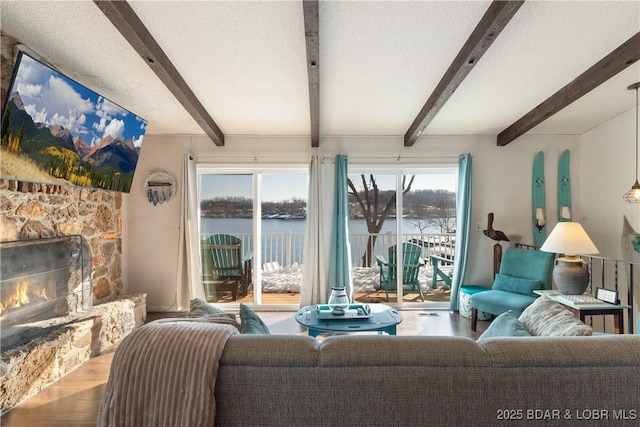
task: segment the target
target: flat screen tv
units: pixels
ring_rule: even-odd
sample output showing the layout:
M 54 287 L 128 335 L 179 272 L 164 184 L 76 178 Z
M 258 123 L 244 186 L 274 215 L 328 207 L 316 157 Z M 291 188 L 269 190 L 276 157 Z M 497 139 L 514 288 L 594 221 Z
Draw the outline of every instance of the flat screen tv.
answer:
M 0 177 L 10 179 L 61 185 L 72 185 L 129 193 L 147 125 L 146 121 L 21 51 L 16 60 L 9 91 L 3 107 L 0 148 Z

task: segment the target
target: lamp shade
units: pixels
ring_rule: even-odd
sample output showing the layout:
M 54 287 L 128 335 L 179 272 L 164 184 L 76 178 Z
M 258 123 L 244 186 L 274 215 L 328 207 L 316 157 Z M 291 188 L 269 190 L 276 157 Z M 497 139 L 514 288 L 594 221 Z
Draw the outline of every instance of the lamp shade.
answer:
M 542 251 L 568 255 L 587 254 L 598 254 L 599 252 L 581 225 L 576 222 L 558 222 L 540 249 Z

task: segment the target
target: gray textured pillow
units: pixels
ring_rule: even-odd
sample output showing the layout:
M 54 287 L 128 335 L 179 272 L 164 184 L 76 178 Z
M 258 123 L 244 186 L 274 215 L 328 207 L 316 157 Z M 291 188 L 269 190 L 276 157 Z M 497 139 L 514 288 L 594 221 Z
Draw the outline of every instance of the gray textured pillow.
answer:
M 225 311 L 211 304 L 200 298 L 195 298 L 190 301 L 190 306 L 189 317 L 199 317 L 207 315 L 228 315 L 231 313 L 226 313 Z M 236 317 L 232 314 L 231 314 L 234 318 Z
M 578 319 L 568 310 L 558 303 L 545 296 L 541 296 L 528 307 L 523 312 L 519 318 L 531 335 L 540 336 L 585 336 L 592 335 L 592 328 Z
M 487 329 L 478 339 L 483 339 L 492 337 L 521 336 L 530 337 L 531 335 L 522 323 L 515 316 L 511 310 L 500 315 L 494 320 L 492 322 Z

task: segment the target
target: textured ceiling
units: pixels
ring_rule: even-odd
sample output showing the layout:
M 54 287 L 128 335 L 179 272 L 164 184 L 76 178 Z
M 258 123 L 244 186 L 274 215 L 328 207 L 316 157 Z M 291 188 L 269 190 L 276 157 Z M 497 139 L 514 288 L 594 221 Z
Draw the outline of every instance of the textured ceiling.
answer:
M 167 55 L 212 118 L 226 135 L 310 135 L 309 102 L 302 3 L 298 1 L 221 2 L 217 1 L 129 1 L 130 5 Z M 320 135 L 404 135 L 436 85 L 490 4 L 486 1 L 355 2 L 321 1 L 319 9 L 320 81 Z M 527 1 L 425 130 L 424 135 L 455 134 L 498 134 L 640 30 L 640 1 L 587 1 L 549 2 Z M 3 0 L 0 5 L 2 31 L 17 39 L 67 75 L 149 121 L 148 134 L 203 134 L 200 127 L 92 1 L 40 1 L 32 2 Z M 625 87 L 640 80 L 640 65 L 636 63 L 530 131 L 535 134 L 580 134 L 634 107 L 635 97 Z

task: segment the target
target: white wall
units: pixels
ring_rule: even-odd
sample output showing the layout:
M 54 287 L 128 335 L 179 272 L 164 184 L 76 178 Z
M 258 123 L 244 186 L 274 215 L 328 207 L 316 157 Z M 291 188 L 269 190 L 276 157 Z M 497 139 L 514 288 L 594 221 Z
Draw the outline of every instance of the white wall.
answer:
M 630 111 L 584 134 L 581 139 L 581 188 L 580 199 L 584 213 L 583 224 L 602 256 L 621 260 L 622 253 L 620 241 L 624 214 L 631 224 L 636 230 L 640 230 L 640 204 L 629 204 L 622 199 L 622 195 L 630 189 L 635 180 L 635 109 Z
M 179 196 L 162 205 L 154 206 L 147 202 L 142 188 L 147 175 L 158 168 L 172 173 L 180 182 L 184 154 L 191 151 L 199 160 L 250 161 L 285 160 L 298 163 L 307 161 L 313 152 L 347 154 L 351 161 L 364 157 L 388 157 L 390 161 L 412 162 L 411 158 L 445 157 L 454 161 L 459 154 L 470 152 L 473 157 L 473 224 L 481 223 L 481 230 L 486 228 L 486 219 L 489 212 L 495 213 L 495 228 L 510 234 L 519 234 L 523 243 L 532 243 L 531 218 L 531 169 L 534 156 L 541 149 L 545 154 L 545 175 L 547 183 L 547 207 L 551 217 L 555 217 L 557 166 L 558 159 L 565 149 L 571 149 L 574 216 L 579 219 L 580 169 L 579 137 L 573 136 L 525 136 L 505 147 L 496 147 L 495 136 L 451 136 L 422 138 L 411 148 L 403 148 L 402 137 L 339 137 L 321 138 L 319 149 L 311 149 L 308 138 L 286 137 L 253 137 L 233 136 L 227 137 L 225 147 L 216 147 L 208 138 L 201 136 L 146 136 L 132 190 L 127 201 L 126 231 L 127 275 L 126 292 L 144 292 L 148 294 L 147 304 L 150 311 L 175 310 L 180 206 Z M 490 284 L 492 275 L 492 247 L 494 243 L 480 232 L 472 232 L 471 257 L 466 283 Z M 550 217 L 549 231 L 556 221 Z
M 584 134 L 581 138 L 581 186 L 580 199 L 584 213 L 583 224 L 603 257 L 618 259 L 628 259 L 623 255 L 621 240 L 624 215 L 636 231 L 640 231 L 640 204 L 631 204 L 624 201 L 621 196 L 630 189 L 635 180 L 636 157 L 635 152 L 635 109 L 630 111 Z M 633 325 L 637 325 L 637 317 L 640 310 L 640 287 L 637 281 L 639 276 L 636 269 L 636 285 L 634 289 L 634 318 Z M 626 296 L 627 290 L 626 281 L 627 275 L 625 270 L 617 272 L 619 279 L 619 291 Z M 605 286 L 612 289 L 614 281 L 611 275 L 617 273 L 610 271 Z M 625 315 L 625 327 L 628 319 Z M 624 302 L 628 298 L 622 298 Z
M 125 238 L 126 268 L 125 293 L 147 292 L 147 311 L 176 310 L 176 299 L 178 279 L 178 244 L 179 232 L 181 177 L 184 154 L 190 138 L 172 136 L 162 137 L 145 137 L 131 191 L 127 196 Z M 143 189 L 146 177 L 160 169 L 169 172 L 175 177 L 178 183 L 177 193 L 170 201 L 155 206 L 148 202 Z

